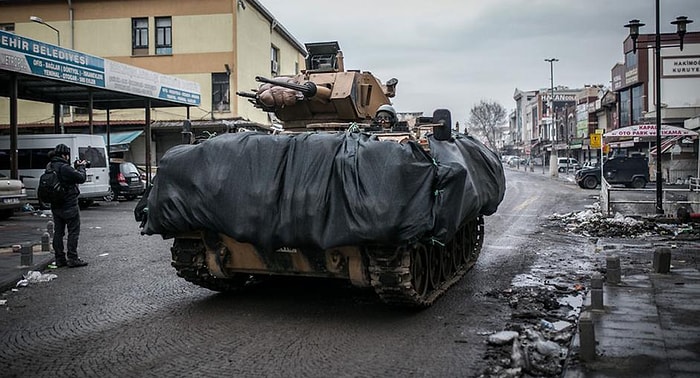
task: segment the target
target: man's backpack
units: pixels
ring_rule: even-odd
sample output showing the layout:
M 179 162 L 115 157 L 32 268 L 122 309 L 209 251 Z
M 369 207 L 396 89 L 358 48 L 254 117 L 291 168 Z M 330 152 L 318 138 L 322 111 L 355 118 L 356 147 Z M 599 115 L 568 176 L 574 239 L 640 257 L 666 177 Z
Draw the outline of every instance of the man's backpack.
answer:
M 38 197 L 41 202 L 54 205 L 62 204 L 63 203 L 66 192 L 65 188 L 60 180 L 58 173 L 50 165 L 40 177 L 37 192 Z

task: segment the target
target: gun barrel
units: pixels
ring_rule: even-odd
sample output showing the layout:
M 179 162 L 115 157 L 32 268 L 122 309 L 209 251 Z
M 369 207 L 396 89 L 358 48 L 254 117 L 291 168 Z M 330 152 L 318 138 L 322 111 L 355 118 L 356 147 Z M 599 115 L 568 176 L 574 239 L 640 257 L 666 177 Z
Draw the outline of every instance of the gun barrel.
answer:
M 266 83 L 298 91 L 302 93 L 305 98 L 310 98 L 315 96 L 317 92 L 317 86 L 312 82 L 307 82 L 303 84 L 299 84 L 284 82 L 266 78 L 261 76 L 256 76 L 256 81 L 259 82 Z
M 258 96 L 254 93 L 250 92 L 237 91 L 236 94 L 237 95 L 243 97 L 255 99 Z

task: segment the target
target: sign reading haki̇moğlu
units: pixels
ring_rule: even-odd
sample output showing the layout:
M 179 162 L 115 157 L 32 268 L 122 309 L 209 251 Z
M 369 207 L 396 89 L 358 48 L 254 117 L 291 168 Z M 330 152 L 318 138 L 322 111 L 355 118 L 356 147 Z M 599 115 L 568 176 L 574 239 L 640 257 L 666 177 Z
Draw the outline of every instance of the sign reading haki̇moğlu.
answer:
M 200 87 L 198 83 L 128 65 L 31 39 L 0 30 L 0 69 L 87 86 L 106 89 L 140 96 L 166 100 L 186 106 L 196 106 L 201 104 Z

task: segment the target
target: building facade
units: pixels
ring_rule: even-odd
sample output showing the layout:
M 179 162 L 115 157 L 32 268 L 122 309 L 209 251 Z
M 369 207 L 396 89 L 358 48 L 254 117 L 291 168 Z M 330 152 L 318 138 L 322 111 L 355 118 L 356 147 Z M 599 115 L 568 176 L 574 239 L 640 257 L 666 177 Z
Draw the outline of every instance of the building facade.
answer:
M 0 3 L 0 28 L 27 37 L 134 66 L 196 82 L 201 87 L 201 106 L 185 108 L 152 109 L 151 114 L 156 161 L 169 147 L 180 142 L 180 129 L 184 119 L 191 119 L 196 130 L 224 131 L 227 127 L 223 121 L 242 119 L 265 124 L 271 123 L 268 115 L 255 108 L 244 98 L 236 96 L 236 91 L 248 91 L 258 87 L 255 76 L 272 77 L 285 74 L 297 74 L 304 66 L 305 49 L 258 0 L 206 0 L 175 2 L 164 0 L 125 0 L 121 1 L 95 0 L 75 2 L 62 0 L 34 2 L 6 0 Z M 19 112 L 20 133 L 50 132 L 53 128 L 53 105 L 20 100 Z M 144 109 L 128 109 L 108 112 L 95 110 L 93 116 L 96 132 L 104 132 L 103 126 L 109 117 L 112 131 L 143 130 L 144 122 Z M 62 108 L 61 122 L 65 132 L 83 132 L 88 118 L 87 109 L 67 107 Z M 0 98 L 0 125 L 9 125 L 8 99 Z M 143 137 L 132 142 L 134 152 L 143 151 Z M 136 153 L 133 160 L 142 164 L 143 157 Z
M 700 66 L 700 32 L 688 32 L 684 38 L 684 47 L 681 51 L 676 33 L 661 34 L 660 64 L 660 98 L 656 99 L 655 34 L 638 35 L 636 51 L 630 36 L 623 42 L 624 62 L 616 64 L 611 71 L 612 81 L 612 91 L 616 94 L 618 101 L 616 126 L 621 127 L 642 124 L 655 124 L 658 116 L 662 124 L 698 130 L 699 123 L 695 121 L 700 115 Z M 661 161 L 663 179 L 668 182 L 686 181 L 689 176 L 697 176 L 698 141 L 687 138 L 668 138 L 662 142 Z M 651 176 L 655 181 L 657 154 L 654 138 L 634 138 L 636 139 L 617 141 L 618 145 L 646 154 L 649 158 Z M 661 114 L 657 116 L 656 107 L 659 102 L 661 106 Z

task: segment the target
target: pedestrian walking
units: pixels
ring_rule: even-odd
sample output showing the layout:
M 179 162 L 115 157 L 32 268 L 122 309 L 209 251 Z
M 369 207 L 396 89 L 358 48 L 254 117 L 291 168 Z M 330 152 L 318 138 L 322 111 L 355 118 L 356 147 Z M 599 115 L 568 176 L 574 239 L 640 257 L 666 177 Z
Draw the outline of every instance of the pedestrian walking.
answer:
M 79 267 L 88 265 L 88 263 L 80 259 L 77 252 L 78 242 L 80 231 L 80 214 L 78 202 L 78 197 L 80 193 L 78 185 L 86 181 L 86 161 L 77 159 L 72 167 L 70 163 L 71 152 L 69 147 L 64 144 L 59 144 L 55 148 L 48 167 L 56 172 L 65 192 L 61 201 L 51 204 L 54 223 L 53 247 L 57 266 Z M 68 232 L 66 249 L 64 249 L 63 239 L 66 228 Z

